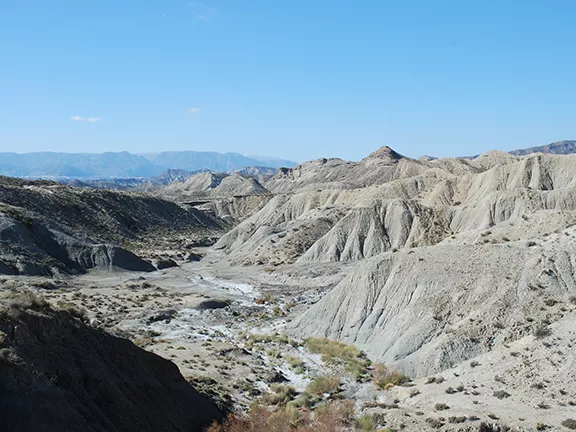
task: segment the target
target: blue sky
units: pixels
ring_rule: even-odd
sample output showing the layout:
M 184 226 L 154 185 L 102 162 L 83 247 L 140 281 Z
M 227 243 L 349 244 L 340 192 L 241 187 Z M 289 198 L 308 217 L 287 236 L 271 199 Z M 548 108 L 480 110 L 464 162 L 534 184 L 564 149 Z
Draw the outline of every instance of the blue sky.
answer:
M 29 0 L 3 2 L 0 6 L 0 151 L 127 151 L 205 150 L 274 156 L 300 161 L 326 156 L 357 160 L 385 144 L 409 156 L 431 155 L 446 156 L 474 154 L 495 148 L 507 150 L 576 137 L 576 32 L 573 24 L 576 2 L 572 0 L 371 0 L 359 1 L 319 0 L 207 0 L 203 2 L 170 0 L 102 0 L 94 2 Z

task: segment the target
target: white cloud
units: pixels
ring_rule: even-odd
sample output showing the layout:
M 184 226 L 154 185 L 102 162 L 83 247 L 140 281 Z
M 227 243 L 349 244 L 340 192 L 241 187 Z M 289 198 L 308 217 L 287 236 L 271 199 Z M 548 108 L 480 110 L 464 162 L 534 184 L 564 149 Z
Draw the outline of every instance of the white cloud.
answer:
M 86 117 L 76 116 L 72 116 L 70 119 L 71 121 L 80 122 L 95 123 L 101 121 L 101 118 L 95 117 Z
M 194 13 L 194 17 L 199 21 L 203 21 L 206 22 L 210 21 L 211 16 L 219 12 L 215 9 L 206 5 L 206 4 L 200 1 L 192 1 L 188 3 L 188 5 Z
M 188 111 L 190 114 L 195 115 L 199 113 L 200 112 L 200 108 L 195 107 L 193 108 L 189 108 Z

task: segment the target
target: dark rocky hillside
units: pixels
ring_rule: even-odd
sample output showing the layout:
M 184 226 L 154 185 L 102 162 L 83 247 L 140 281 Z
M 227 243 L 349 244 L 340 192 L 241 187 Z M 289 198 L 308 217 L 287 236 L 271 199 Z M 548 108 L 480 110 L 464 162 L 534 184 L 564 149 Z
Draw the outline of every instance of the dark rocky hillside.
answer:
M 60 272 L 78 272 L 95 267 L 121 268 L 129 270 L 150 271 L 154 268 L 130 252 L 116 246 L 126 244 L 131 241 L 142 244 L 174 235 L 191 235 L 204 244 L 223 230 L 222 222 L 193 208 L 185 209 L 175 203 L 144 195 L 68 187 L 49 182 L 38 182 L 0 177 L 0 273 L 11 274 L 32 274 L 49 275 Z
M 0 317 L 0 427 L 1 431 L 22 432 L 34 431 L 41 432 L 187 432 L 200 431 L 212 421 L 221 417 L 221 412 L 214 403 L 200 394 L 185 380 L 172 362 L 137 347 L 130 341 L 118 338 L 88 326 L 67 312 L 53 310 L 40 298 L 28 291 L 9 299 L 4 292 Z

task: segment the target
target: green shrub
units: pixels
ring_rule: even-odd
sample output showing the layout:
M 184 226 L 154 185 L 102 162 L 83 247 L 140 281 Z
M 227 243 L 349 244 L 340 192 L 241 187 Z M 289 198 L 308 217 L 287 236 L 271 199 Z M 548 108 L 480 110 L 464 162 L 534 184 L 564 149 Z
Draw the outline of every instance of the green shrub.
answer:
M 290 366 L 292 369 L 303 366 L 303 361 L 301 358 L 294 356 L 286 356 L 286 360 Z
M 11 309 L 22 311 L 28 309 L 33 309 L 35 310 L 49 308 L 48 304 L 46 300 L 43 296 L 39 295 L 34 292 L 30 290 L 23 290 L 15 294 L 8 304 Z
M 443 403 L 437 403 L 435 406 L 435 410 L 439 411 L 448 410 L 450 408 L 447 404 Z
M 375 364 L 372 373 L 372 380 L 378 387 L 382 389 L 386 389 L 394 385 L 400 385 L 410 381 L 409 377 L 401 373 L 397 370 L 389 368 L 389 367 L 383 364 Z
M 336 393 L 339 389 L 341 381 L 339 377 L 321 376 L 311 382 L 307 387 L 307 392 L 313 395 L 321 395 L 326 393 L 331 394 Z
M 376 424 L 375 426 L 374 418 L 372 415 L 368 414 L 363 414 L 363 415 L 359 417 L 356 421 L 356 425 L 357 429 L 363 432 L 373 432 L 375 429 Z
M 294 398 L 296 391 L 294 387 L 286 385 L 278 384 L 273 384 L 270 386 L 271 392 L 263 395 L 263 401 L 270 405 L 275 405 L 284 406 Z
M 343 365 L 346 371 L 356 378 L 358 378 L 364 374 L 370 362 L 358 348 L 338 341 L 334 341 L 324 338 L 310 338 L 305 341 L 306 346 L 311 353 L 321 354 L 323 362 L 331 364 L 339 364 Z

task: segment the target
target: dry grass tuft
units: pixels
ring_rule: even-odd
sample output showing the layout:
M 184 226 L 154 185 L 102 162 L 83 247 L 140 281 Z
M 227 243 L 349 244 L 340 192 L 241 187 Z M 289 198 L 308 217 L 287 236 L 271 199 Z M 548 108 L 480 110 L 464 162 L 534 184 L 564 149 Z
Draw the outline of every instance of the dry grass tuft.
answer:
M 345 370 L 357 379 L 365 374 L 370 362 L 366 357 L 364 353 L 354 346 L 324 338 L 310 338 L 305 341 L 306 346 L 311 353 L 321 354 L 323 362 L 331 364 L 340 364 L 344 366 Z
M 400 385 L 410 381 L 410 378 L 398 371 L 399 370 L 392 369 L 387 366 L 383 364 L 375 364 L 372 373 L 372 380 L 376 386 L 382 389 L 388 389 L 396 385 Z
M 222 424 L 213 423 L 205 432 L 322 432 L 346 432 L 353 424 L 354 408 L 352 402 L 333 402 L 322 405 L 313 411 L 288 407 L 274 411 L 260 405 L 254 405 L 246 417 L 230 414 Z
M 340 378 L 333 376 L 320 376 L 313 380 L 307 387 L 307 392 L 313 395 L 331 394 L 338 393 L 341 382 Z

